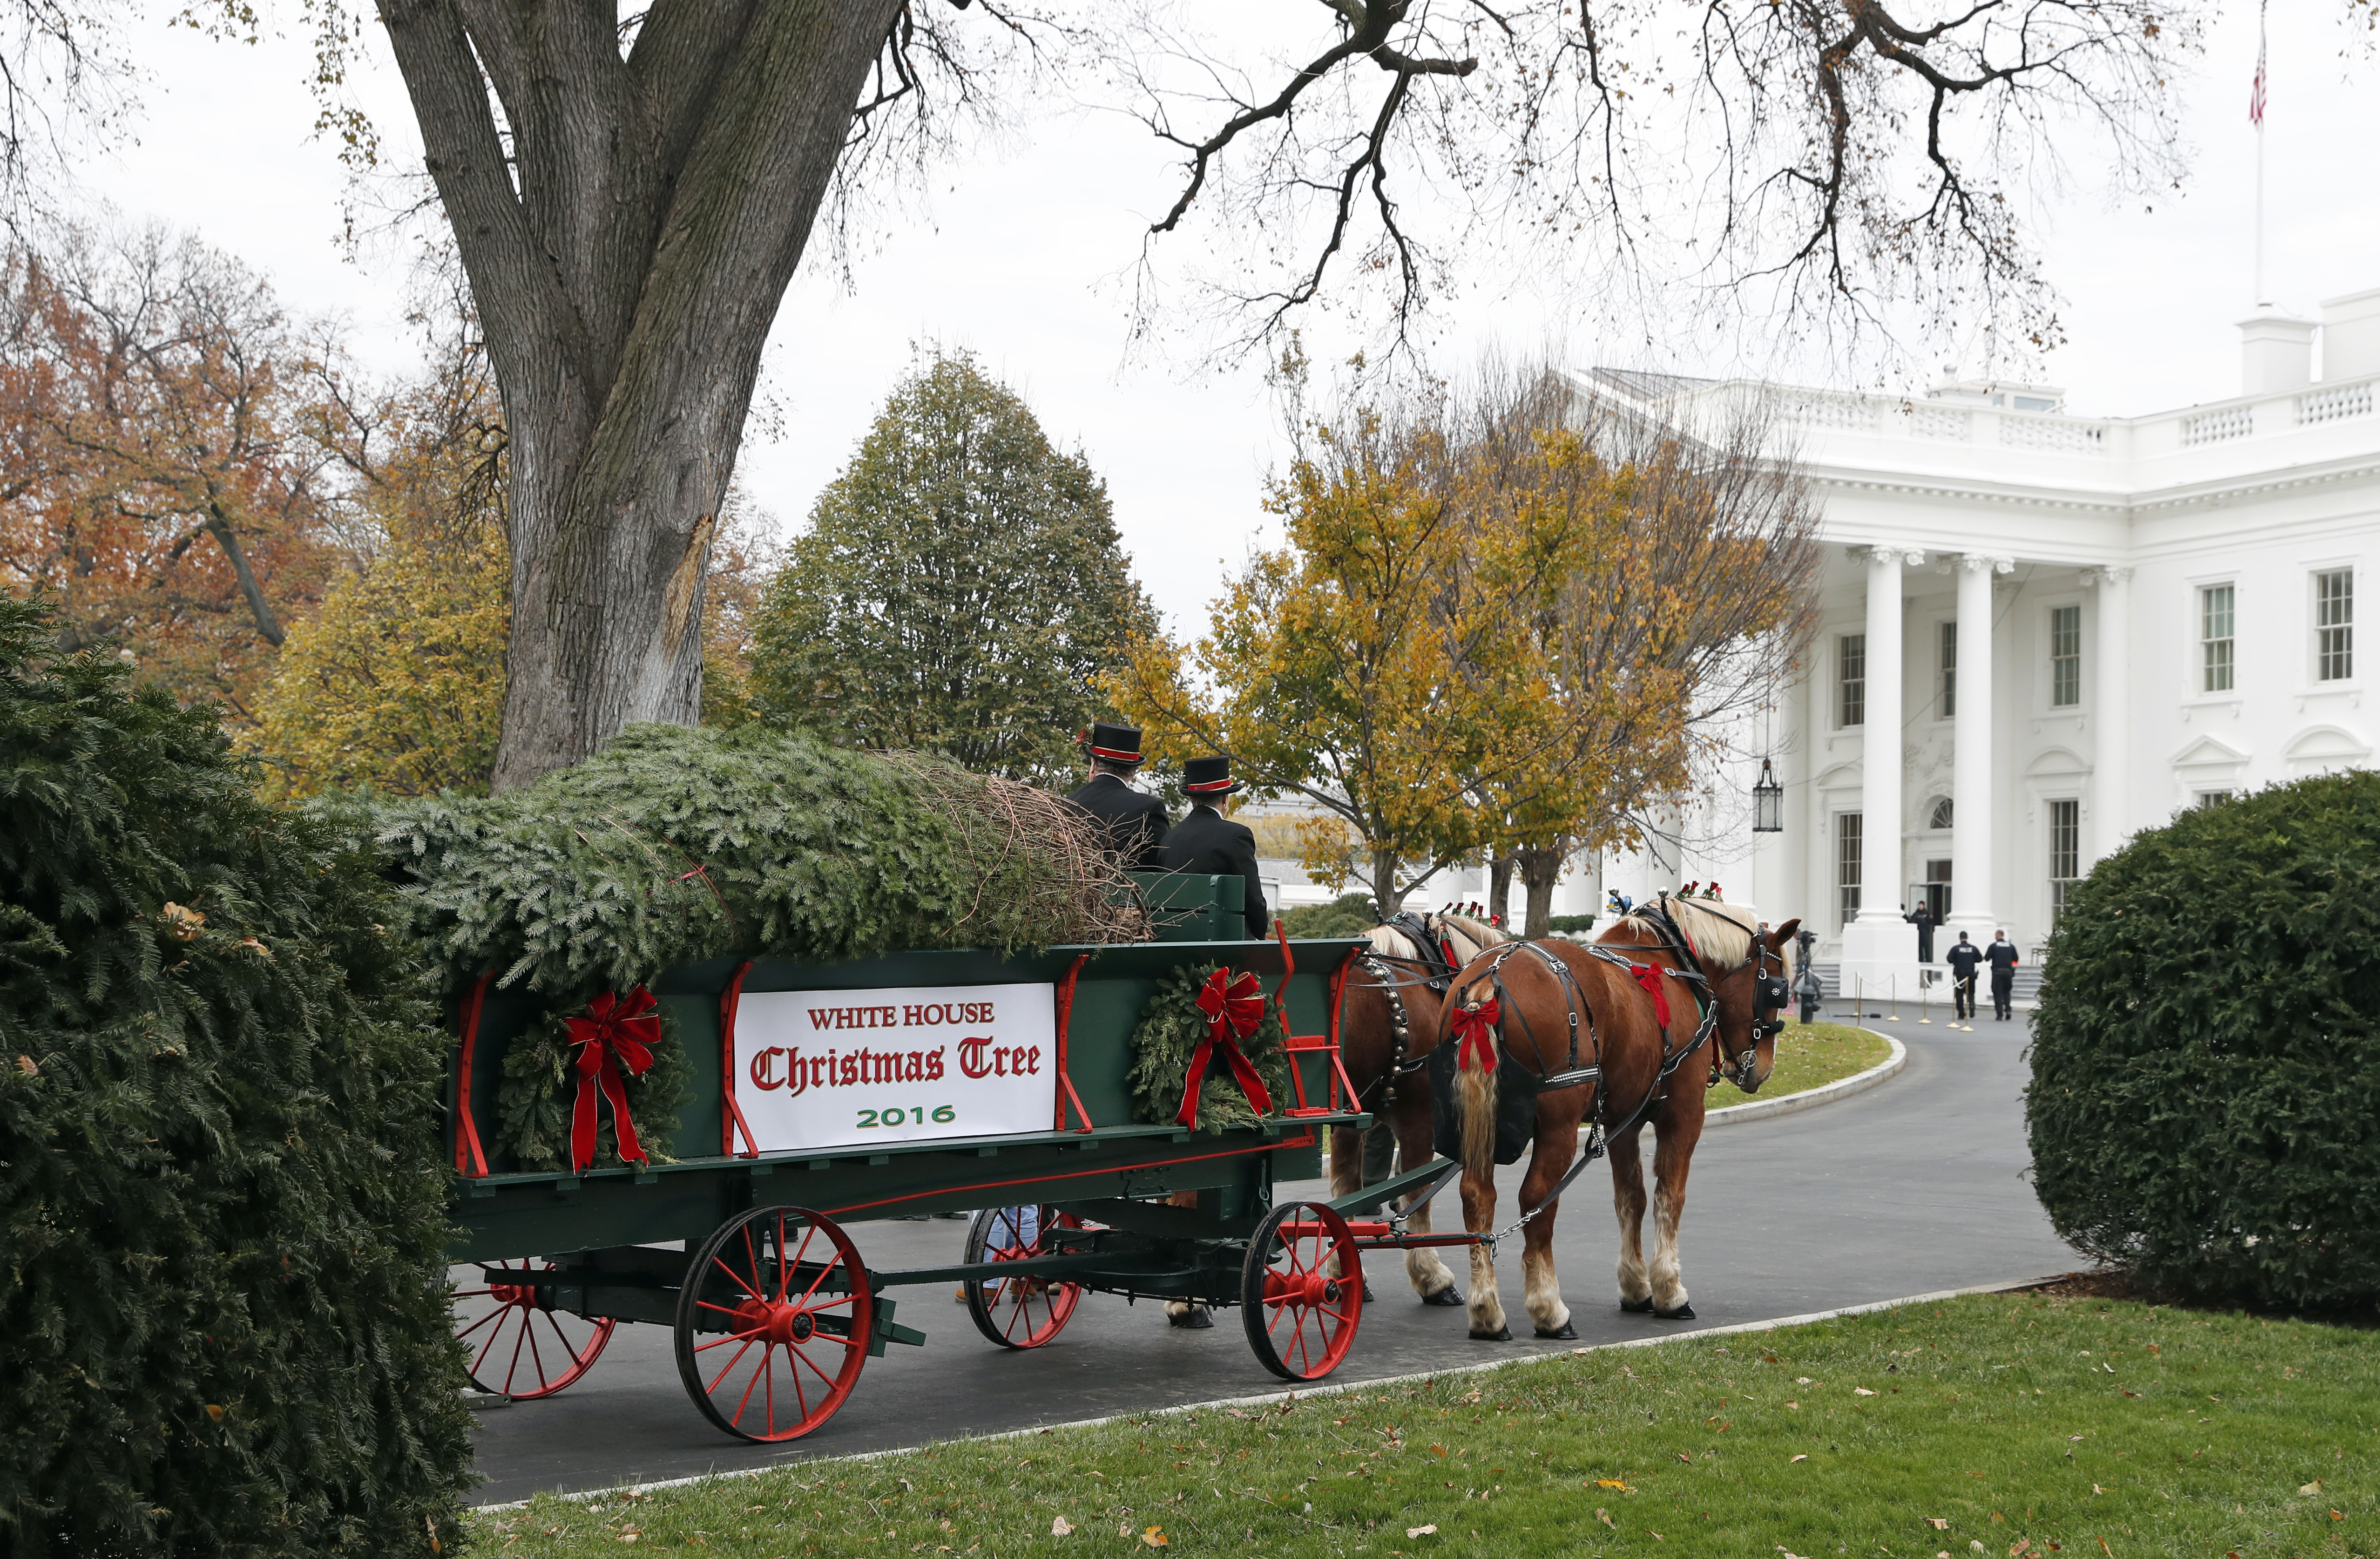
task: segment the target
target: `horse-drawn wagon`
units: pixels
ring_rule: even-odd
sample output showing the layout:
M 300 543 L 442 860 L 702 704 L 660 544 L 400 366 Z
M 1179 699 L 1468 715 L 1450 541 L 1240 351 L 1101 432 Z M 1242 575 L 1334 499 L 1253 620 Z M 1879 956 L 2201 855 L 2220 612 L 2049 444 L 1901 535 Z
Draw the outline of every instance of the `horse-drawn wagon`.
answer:
M 537 995 L 475 983 L 457 1004 L 448 1128 L 457 1176 L 450 1261 L 468 1270 L 456 1305 L 475 1384 L 518 1398 L 552 1395 L 582 1376 L 624 1321 L 669 1325 L 686 1393 L 713 1425 L 749 1441 L 786 1441 L 820 1428 L 850 1395 L 868 1358 L 925 1337 L 895 1318 L 895 1288 L 959 1284 L 981 1334 L 1002 1348 L 1037 1348 L 1057 1336 L 1087 1292 L 1239 1308 L 1250 1346 L 1269 1370 L 1292 1381 L 1327 1376 L 1347 1354 L 1361 1320 L 1363 1249 L 1469 1241 L 1349 1216 L 1455 1169 L 1444 1160 L 1335 1201 L 1277 1200 L 1277 1187 L 1319 1175 L 1323 1130 L 1365 1123 L 1339 1058 L 1340 1012 L 1357 942 L 1220 940 L 1239 914 L 1235 877 L 1163 882 L 1160 941 L 1068 947 L 1009 956 L 956 949 L 909 951 L 833 965 L 727 959 L 680 965 L 568 1020 L 576 1082 L 572 1168 L 525 1168 L 497 1144 L 507 1056 L 555 1022 Z M 1208 1031 L 1184 1080 L 1185 1118 L 1153 1125 L 1134 1117 L 1132 1038 L 1162 986 L 1195 976 Z M 868 1267 L 846 1230 L 871 1218 L 977 1209 L 960 1261 L 909 1271 Z M 1287 1090 L 1232 1126 L 1196 1121 L 1198 1072 L 1248 1066 L 1231 1041 L 1278 1018 Z M 618 1082 L 666 1020 L 684 1059 L 686 1108 L 664 1141 L 638 1144 Z M 590 1163 L 597 1119 L 614 1126 L 621 1163 Z

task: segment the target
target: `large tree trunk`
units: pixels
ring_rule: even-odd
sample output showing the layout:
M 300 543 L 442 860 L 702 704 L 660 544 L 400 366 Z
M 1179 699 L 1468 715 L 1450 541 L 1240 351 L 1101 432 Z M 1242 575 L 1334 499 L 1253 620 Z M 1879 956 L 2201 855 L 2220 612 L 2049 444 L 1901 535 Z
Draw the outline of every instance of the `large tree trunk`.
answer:
M 1548 846 L 1524 846 L 1515 852 L 1519 872 L 1525 889 L 1526 919 L 1523 934 L 1529 939 L 1542 938 L 1549 932 L 1551 899 L 1570 848 L 1566 838 Z
M 1401 859 L 1397 852 L 1375 849 L 1369 852 L 1376 912 L 1383 923 L 1401 912 L 1403 892 L 1399 883 Z
M 1511 890 L 1518 862 L 1518 854 L 1509 852 L 1489 858 L 1489 882 L 1487 909 L 1494 923 L 1505 929 L 1510 929 L 1510 907 Z
M 382 0 L 382 14 L 425 137 L 425 159 L 454 230 L 502 391 L 511 442 L 512 621 L 505 713 L 492 784 L 508 789 L 585 756 L 630 721 L 695 722 L 700 700 L 700 609 L 711 533 L 735 458 L 765 340 L 833 174 L 868 72 L 900 11 L 899 0 L 658 0 L 624 59 L 610 9 L 480 0 Z M 498 130 L 497 107 L 513 140 L 510 160 Z

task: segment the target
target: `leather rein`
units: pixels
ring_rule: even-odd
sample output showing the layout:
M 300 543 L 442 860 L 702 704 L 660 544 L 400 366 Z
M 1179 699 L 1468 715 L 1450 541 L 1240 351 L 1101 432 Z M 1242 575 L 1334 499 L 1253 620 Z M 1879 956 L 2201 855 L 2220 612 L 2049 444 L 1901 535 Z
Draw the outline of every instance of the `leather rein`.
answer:
M 1613 1121 L 1609 1111 L 1609 1090 L 1598 1088 L 1585 1145 L 1571 1166 L 1544 1199 L 1488 1241 L 1491 1246 L 1521 1229 L 1557 1200 L 1563 1190 L 1605 1151 L 1609 1141 L 1641 1126 L 1666 1095 L 1670 1078 L 1688 1058 L 1714 1039 L 1718 1015 L 1716 994 L 1686 932 L 1669 909 L 1666 893 L 1652 905 L 1632 911 L 1650 922 L 1660 941 L 1655 944 L 1581 944 L 1586 955 L 1618 967 L 1655 999 L 1657 1013 L 1667 1013 L 1659 981 L 1665 978 L 1680 981 L 1693 996 L 1699 1013 L 1693 1041 L 1673 1050 L 1670 1044 L 1670 1024 L 1661 1023 L 1662 1060 L 1644 1096 L 1624 1117 Z M 1567 964 L 1536 943 L 1514 943 L 1493 949 L 1488 976 L 1498 1001 L 1499 1055 L 1512 1058 L 1500 1033 L 1504 1014 L 1517 1016 L 1535 1044 L 1536 1038 L 1524 1012 L 1512 1004 L 1502 978 L 1502 964 L 1524 950 L 1536 956 L 1555 974 L 1565 993 L 1570 1041 L 1564 1070 L 1554 1074 L 1534 1073 L 1536 1092 L 1599 1081 L 1602 1076 L 1600 1048 L 1594 1017 Z M 1757 1066 L 1757 1042 L 1763 1032 L 1782 1029 L 1782 1019 L 1765 1020 L 1756 1006 L 1752 1043 L 1746 1044 L 1729 1075 L 1748 1090 Z M 1783 969 L 1782 956 L 1769 950 L 1765 922 L 1750 938 L 1752 945 L 1742 965 L 1763 981 L 1771 958 Z M 1678 960 L 1680 968 L 1636 964 L 1624 954 L 1637 951 L 1664 954 Z M 1578 1041 L 1583 1008 L 1589 1053 L 1588 1064 L 1580 1066 Z M 1716 1085 L 1723 1074 L 1715 1054 L 1706 1087 Z M 1769 993 L 1765 984 L 1757 987 L 1756 1004 Z

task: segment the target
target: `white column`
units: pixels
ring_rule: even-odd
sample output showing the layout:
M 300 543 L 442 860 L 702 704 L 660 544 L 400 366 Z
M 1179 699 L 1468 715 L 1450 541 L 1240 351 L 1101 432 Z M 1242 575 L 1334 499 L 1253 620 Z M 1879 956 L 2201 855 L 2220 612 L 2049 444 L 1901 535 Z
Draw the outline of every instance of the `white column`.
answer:
M 1961 928 L 1978 944 L 1988 944 L 1997 926 L 1993 879 L 1995 800 L 1992 781 L 1994 701 L 1993 577 L 2012 570 L 2012 559 L 1969 554 L 1961 560 L 1957 591 L 1957 652 L 1953 779 L 1952 909 L 1946 930 L 1951 942 Z
M 1844 972 L 1862 974 L 1871 992 L 1915 994 L 1917 964 L 1914 929 L 1902 921 L 1901 899 L 1906 891 L 1902 840 L 1903 786 L 1902 717 L 1903 673 L 1902 566 L 1923 563 L 1924 554 L 1894 547 L 1867 548 L 1862 777 L 1862 887 L 1860 913 L 1844 933 Z
M 2094 860 L 2113 853 L 2129 835 L 2130 770 L 2129 673 L 2129 567 L 2107 567 L 2094 571 L 2097 586 L 2097 616 L 2093 673 L 2096 686 L 2086 694 L 2095 713 L 2095 772 L 2092 790 Z

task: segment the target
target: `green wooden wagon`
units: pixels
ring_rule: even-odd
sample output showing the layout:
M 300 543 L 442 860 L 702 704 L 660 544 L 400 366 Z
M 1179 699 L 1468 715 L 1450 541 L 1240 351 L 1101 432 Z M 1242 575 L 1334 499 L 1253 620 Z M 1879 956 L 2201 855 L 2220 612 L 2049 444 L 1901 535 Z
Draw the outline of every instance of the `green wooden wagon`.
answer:
M 650 983 L 694 1064 L 693 1098 L 663 1161 L 570 1174 L 523 1171 L 489 1153 L 504 1046 L 542 1017 L 539 997 L 480 988 L 462 1004 L 450 1084 L 449 1143 L 458 1170 L 450 1261 L 479 1272 L 457 1290 L 458 1321 L 478 1388 L 523 1399 L 555 1394 L 583 1375 L 624 1321 L 670 1325 L 685 1389 L 713 1425 L 747 1441 L 786 1441 L 817 1430 L 850 1395 L 868 1357 L 925 1337 L 896 1321 L 893 1287 L 959 1284 L 978 1331 L 1002 1348 L 1039 1347 L 1059 1334 L 1087 1291 L 1239 1308 L 1251 1349 L 1275 1375 L 1300 1382 L 1327 1376 L 1346 1356 L 1361 1320 L 1363 1248 L 1466 1242 L 1468 1235 L 1417 1236 L 1347 1214 L 1451 1173 L 1443 1160 L 1338 1202 L 1275 1201 L 1276 1184 L 1318 1176 L 1325 1128 L 1365 1123 L 1338 1057 L 1339 1007 L 1356 942 L 1224 940 L 1241 921 L 1238 878 L 1174 878 L 1153 884 L 1163 941 L 1075 947 L 1010 958 L 965 950 L 910 951 L 832 966 L 723 960 L 674 968 Z M 1129 1039 L 1159 980 L 1190 965 L 1256 972 L 1286 1019 L 1293 1088 L 1257 1126 L 1220 1132 L 1132 1121 Z M 961 1261 L 898 1272 L 867 1267 L 844 1225 L 904 1214 L 976 1209 Z M 887 1046 L 852 1015 L 920 1020 L 961 1038 L 939 1053 L 939 1078 L 921 1076 L 919 1044 Z

